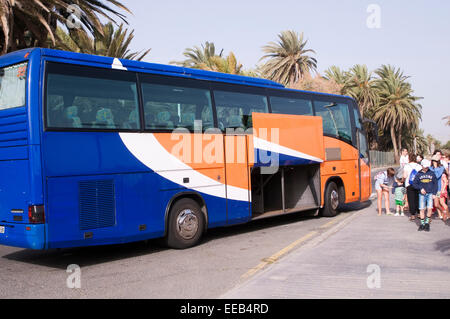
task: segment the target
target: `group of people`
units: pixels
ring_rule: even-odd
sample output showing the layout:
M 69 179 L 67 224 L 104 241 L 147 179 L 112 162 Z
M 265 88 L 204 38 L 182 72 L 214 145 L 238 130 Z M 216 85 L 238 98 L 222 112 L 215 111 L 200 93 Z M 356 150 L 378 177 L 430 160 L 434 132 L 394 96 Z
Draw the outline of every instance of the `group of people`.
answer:
M 385 207 L 387 215 L 404 216 L 405 210 L 409 210 L 410 220 L 414 221 L 419 215 L 420 221 L 419 231 L 430 231 L 430 224 L 433 214 L 437 213 L 440 219 L 446 222 L 450 217 L 448 208 L 449 190 L 449 184 L 450 154 L 443 154 L 440 150 L 436 150 L 430 160 L 425 158 L 421 155 L 409 154 L 407 150 L 403 148 L 400 160 L 400 169 L 396 172 L 393 168 L 389 168 L 385 171 L 378 173 L 375 177 L 375 188 L 377 193 L 378 203 L 378 215 L 382 216 L 382 202 L 384 196 Z M 395 214 L 390 211 L 390 195 L 391 191 L 394 195 L 396 209 Z

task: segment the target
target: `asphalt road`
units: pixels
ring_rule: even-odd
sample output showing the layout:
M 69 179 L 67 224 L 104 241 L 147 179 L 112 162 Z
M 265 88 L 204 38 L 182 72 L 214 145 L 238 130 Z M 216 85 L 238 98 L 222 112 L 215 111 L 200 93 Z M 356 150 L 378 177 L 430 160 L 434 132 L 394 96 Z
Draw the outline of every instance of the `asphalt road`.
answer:
M 318 236 L 354 214 L 361 209 L 373 209 L 367 205 L 347 206 L 341 214 L 334 218 L 315 217 L 311 211 L 255 221 L 248 224 L 211 230 L 205 235 L 200 245 L 186 250 L 174 250 L 166 248 L 157 240 L 121 245 L 42 251 L 36 251 L 0 246 L 0 298 L 190 298 L 217 298 L 244 281 L 255 272 L 270 265 L 275 259 L 282 258 L 314 237 Z M 67 272 L 67 267 L 73 264 L 78 265 L 81 271 L 80 282 L 82 288 L 76 289 L 67 288 L 67 279 L 73 274 Z

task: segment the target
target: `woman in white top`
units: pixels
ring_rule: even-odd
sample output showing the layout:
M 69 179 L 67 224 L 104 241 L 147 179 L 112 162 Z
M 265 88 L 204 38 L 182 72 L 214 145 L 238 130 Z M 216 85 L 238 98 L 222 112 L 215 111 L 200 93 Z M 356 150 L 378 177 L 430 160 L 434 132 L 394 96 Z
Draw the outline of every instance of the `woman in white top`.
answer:
M 419 196 L 418 190 L 412 187 L 411 182 L 414 178 L 416 173 L 422 169 L 421 165 L 414 161 L 418 158 L 413 154 L 409 154 L 409 163 L 404 166 L 403 171 L 403 176 L 405 179 L 405 186 L 407 190 L 407 198 L 409 209 L 411 215 L 410 220 L 415 220 L 417 214 L 419 214 Z
M 402 149 L 402 151 L 400 159 L 400 167 L 402 168 L 406 167 L 404 166 L 410 162 L 411 162 L 409 158 L 408 151 L 407 149 Z

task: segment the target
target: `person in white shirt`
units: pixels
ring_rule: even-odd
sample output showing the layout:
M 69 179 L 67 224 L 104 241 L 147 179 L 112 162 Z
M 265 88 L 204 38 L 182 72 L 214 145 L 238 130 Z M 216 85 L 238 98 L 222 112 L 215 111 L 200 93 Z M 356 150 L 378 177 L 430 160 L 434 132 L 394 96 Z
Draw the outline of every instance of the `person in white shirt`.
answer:
M 411 184 L 414 179 L 415 175 L 421 170 L 422 170 L 422 166 L 415 161 L 419 159 L 419 156 L 416 157 L 414 154 L 410 154 L 408 164 L 405 165 L 403 171 L 403 176 L 405 179 L 405 185 L 407 192 L 407 198 L 409 210 L 410 216 L 411 214 L 410 220 L 414 220 L 419 213 L 419 192 Z
M 382 197 L 385 196 L 385 205 L 386 215 L 394 215 L 390 211 L 390 196 L 389 191 L 392 187 L 393 181 L 394 181 L 395 171 L 393 168 L 389 168 L 385 171 L 381 171 L 375 175 L 375 189 L 377 193 L 378 212 L 378 216 L 382 216 Z
M 402 151 L 400 159 L 400 167 L 403 168 L 404 168 L 404 166 L 410 162 L 408 154 L 408 150 L 406 149 L 402 149 Z

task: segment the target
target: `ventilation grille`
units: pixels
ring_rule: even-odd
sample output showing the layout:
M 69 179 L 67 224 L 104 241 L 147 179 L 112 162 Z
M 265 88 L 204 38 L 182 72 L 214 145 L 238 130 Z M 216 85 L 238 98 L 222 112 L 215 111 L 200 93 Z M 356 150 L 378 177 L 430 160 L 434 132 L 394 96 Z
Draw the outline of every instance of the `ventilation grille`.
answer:
M 93 181 L 83 181 L 79 182 L 79 208 L 80 230 L 86 230 L 100 228 L 110 227 L 115 225 L 115 193 L 113 180 L 95 180 Z

